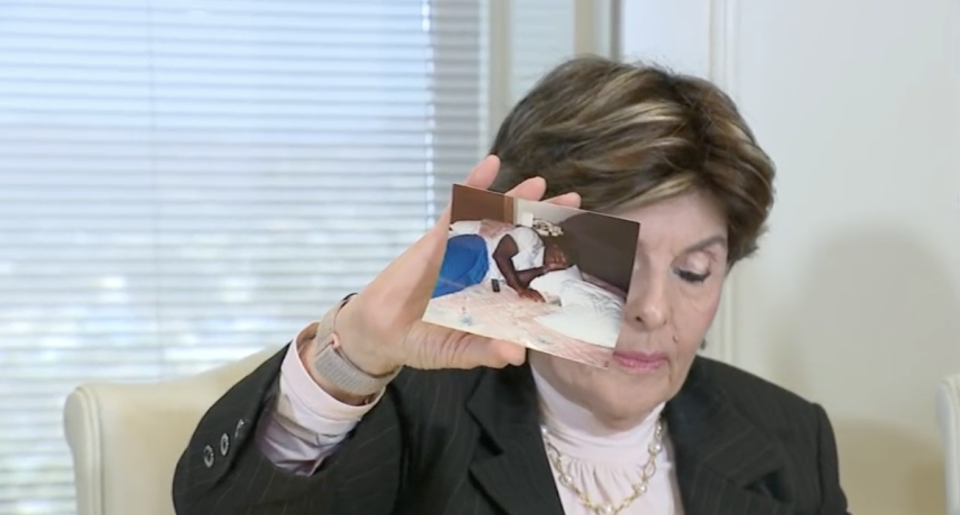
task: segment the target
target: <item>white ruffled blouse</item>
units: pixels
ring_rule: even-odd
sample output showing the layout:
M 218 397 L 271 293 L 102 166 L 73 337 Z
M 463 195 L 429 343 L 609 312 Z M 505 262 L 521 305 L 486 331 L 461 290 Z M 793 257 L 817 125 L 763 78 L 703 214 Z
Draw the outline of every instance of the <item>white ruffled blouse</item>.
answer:
M 559 469 L 551 459 L 551 467 L 566 515 L 683 515 L 673 462 L 673 451 L 665 430 L 662 439 L 663 449 L 655 459 L 656 471 L 647 483 L 645 492 L 618 512 L 614 509 L 632 494 L 635 488 L 642 483 L 642 472 L 649 459 L 649 446 L 653 443 L 657 423 L 664 406 L 660 405 L 639 425 L 626 431 L 616 432 L 603 428 L 592 414 L 565 398 L 533 369 L 533 373 L 540 399 L 542 428 L 548 457 L 559 457 Z M 591 510 L 565 482 L 581 490 L 587 499 L 599 507 Z

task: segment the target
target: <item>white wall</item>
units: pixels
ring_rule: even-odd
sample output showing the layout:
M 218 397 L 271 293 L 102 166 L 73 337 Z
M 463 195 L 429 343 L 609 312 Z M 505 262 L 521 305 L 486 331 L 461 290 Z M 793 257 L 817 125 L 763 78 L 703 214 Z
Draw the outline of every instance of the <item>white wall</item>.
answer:
M 854 512 L 876 515 L 944 514 L 942 461 L 933 402 L 938 379 L 960 370 L 960 0 L 622 0 L 621 52 L 627 57 L 657 56 L 679 69 L 715 78 L 737 99 L 761 141 L 779 165 L 777 204 L 760 255 L 734 272 L 713 337 L 717 355 L 825 405 L 839 437 L 843 479 Z
M 543 202 L 535 202 L 518 199 L 515 205 L 515 223 L 521 224 L 524 219 L 532 217 L 538 219 L 546 220 L 553 223 L 560 223 L 582 211 L 574 209 Z
M 616 53 L 613 47 L 616 15 L 615 0 L 492 0 L 485 2 L 488 31 L 485 35 L 487 74 L 487 86 L 482 93 L 482 101 L 488 103 L 489 115 L 486 130 L 492 142 L 501 121 L 515 105 L 543 75 L 574 54 L 588 53 L 614 57 Z

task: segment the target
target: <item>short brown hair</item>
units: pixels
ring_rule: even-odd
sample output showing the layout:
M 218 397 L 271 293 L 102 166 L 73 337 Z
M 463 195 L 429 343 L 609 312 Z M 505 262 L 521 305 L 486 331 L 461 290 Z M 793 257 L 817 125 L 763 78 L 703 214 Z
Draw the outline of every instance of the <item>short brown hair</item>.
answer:
M 708 80 L 674 73 L 656 66 L 623 63 L 597 57 L 579 57 L 563 63 L 541 79 L 504 119 L 490 151 L 501 159 L 501 170 L 492 189 L 503 193 L 529 177 L 540 176 L 548 181 L 548 197 L 573 191 L 582 195 L 582 209 L 604 212 L 647 204 L 697 190 L 712 197 L 727 218 L 730 266 L 755 252 L 773 203 L 775 166 L 756 140 L 731 99 Z

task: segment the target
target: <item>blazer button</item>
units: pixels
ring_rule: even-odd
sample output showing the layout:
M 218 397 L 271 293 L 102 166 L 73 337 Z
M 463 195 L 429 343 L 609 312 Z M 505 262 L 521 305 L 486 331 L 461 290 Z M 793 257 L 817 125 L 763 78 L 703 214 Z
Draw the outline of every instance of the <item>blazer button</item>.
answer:
M 204 463 L 207 468 L 211 468 L 214 464 L 215 460 L 214 452 L 211 446 L 208 445 L 203 448 L 203 459 Z
M 220 454 L 225 457 L 229 451 L 230 443 L 228 435 L 225 432 L 220 439 Z

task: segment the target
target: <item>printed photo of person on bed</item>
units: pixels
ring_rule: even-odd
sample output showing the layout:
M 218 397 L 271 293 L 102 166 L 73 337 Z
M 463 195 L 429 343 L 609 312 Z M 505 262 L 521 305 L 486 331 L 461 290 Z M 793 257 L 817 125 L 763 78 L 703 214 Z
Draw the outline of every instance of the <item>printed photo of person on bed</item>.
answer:
M 636 222 L 546 203 L 522 200 L 487 191 L 455 185 L 452 193 L 450 230 L 440 272 L 424 320 L 490 337 L 514 341 L 522 345 L 569 359 L 605 368 L 615 348 L 633 266 L 639 226 Z

